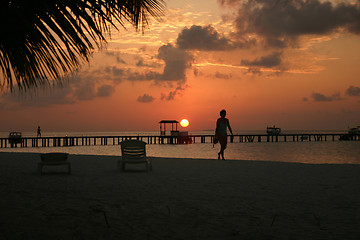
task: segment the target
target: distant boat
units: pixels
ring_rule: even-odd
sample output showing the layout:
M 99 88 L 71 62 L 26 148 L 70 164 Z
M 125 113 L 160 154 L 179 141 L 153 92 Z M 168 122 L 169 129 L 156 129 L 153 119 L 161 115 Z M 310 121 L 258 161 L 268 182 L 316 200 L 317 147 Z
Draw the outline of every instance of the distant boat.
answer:
M 351 128 L 349 129 L 348 134 L 355 135 L 356 135 L 360 134 L 360 126 L 356 126 L 358 127 Z
M 279 135 L 281 132 L 281 128 L 275 127 L 275 125 L 272 127 L 267 127 L 267 134 L 270 135 Z
M 360 135 L 360 126 L 356 126 L 358 127 L 351 128 L 349 129 L 347 134 L 342 134 L 339 139 L 340 141 L 344 140 L 346 141 L 350 140 L 354 140 L 355 139 L 356 141 L 356 135 Z

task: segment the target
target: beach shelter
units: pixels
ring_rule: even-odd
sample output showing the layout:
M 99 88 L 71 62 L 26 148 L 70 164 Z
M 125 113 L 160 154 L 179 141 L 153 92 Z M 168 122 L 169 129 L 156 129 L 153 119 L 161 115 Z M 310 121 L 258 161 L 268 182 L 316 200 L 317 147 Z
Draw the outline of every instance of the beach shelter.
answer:
M 167 125 L 171 125 L 171 132 L 178 132 L 178 126 L 179 122 L 175 120 L 162 120 L 159 122 L 160 126 L 160 134 L 161 136 L 165 136 L 166 134 L 166 127 Z

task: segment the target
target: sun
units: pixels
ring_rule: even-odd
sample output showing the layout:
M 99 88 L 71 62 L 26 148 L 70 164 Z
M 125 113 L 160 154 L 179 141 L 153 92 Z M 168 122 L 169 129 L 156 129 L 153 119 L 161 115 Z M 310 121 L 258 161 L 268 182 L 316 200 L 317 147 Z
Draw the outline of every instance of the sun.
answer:
M 189 121 L 187 119 L 183 119 L 180 121 L 180 125 L 183 127 L 187 127 L 189 125 Z

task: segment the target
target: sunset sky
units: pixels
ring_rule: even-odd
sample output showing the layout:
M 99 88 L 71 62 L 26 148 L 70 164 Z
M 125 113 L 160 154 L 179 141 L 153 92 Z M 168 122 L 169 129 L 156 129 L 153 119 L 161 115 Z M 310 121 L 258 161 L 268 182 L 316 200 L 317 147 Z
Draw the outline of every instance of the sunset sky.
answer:
M 233 130 L 265 130 L 267 125 L 275 125 L 285 130 L 324 129 L 330 130 L 345 129 L 360 125 L 360 1 L 282 0 L 167 0 L 165 14 L 160 22 L 152 21 L 144 33 L 137 32 L 130 26 L 113 32 L 106 46 L 94 53 L 89 63 L 85 63 L 79 71 L 68 77 L 62 86 L 40 88 L 23 93 L 3 91 L 0 96 L 0 131 L 35 131 L 39 124 L 44 131 L 124 131 L 158 130 L 160 120 L 179 120 L 186 118 L 190 120 L 189 131 L 213 129 L 221 109 L 226 109 Z

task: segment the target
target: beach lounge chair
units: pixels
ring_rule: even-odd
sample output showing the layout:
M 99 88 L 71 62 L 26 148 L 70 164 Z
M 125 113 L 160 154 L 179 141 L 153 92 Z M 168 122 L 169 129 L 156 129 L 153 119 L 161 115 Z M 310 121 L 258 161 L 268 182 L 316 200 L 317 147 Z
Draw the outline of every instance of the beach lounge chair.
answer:
M 121 171 L 125 171 L 125 165 L 128 164 L 145 164 L 146 168 L 146 171 L 152 170 L 152 165 L 149 159 L 147 159 L 146 154 L 146 148 L 145 150 L 146 143 L 142 141 L 136 140 L 126 140 L 121 142 L 121 147 L 122 159 L 118 160 L 118 169 Z
M 45 166 L 52 166 L 63 165 L 67 165 L 69 175 L 71 172 L 71 166 L 70 162 L 67 161 L 68 155 L 68 153 L 46 153 L 39 156 L 41 156 L 41 160 L 38 164 L 38 170 L 41 175 L 42 173 L 42 168 Z

